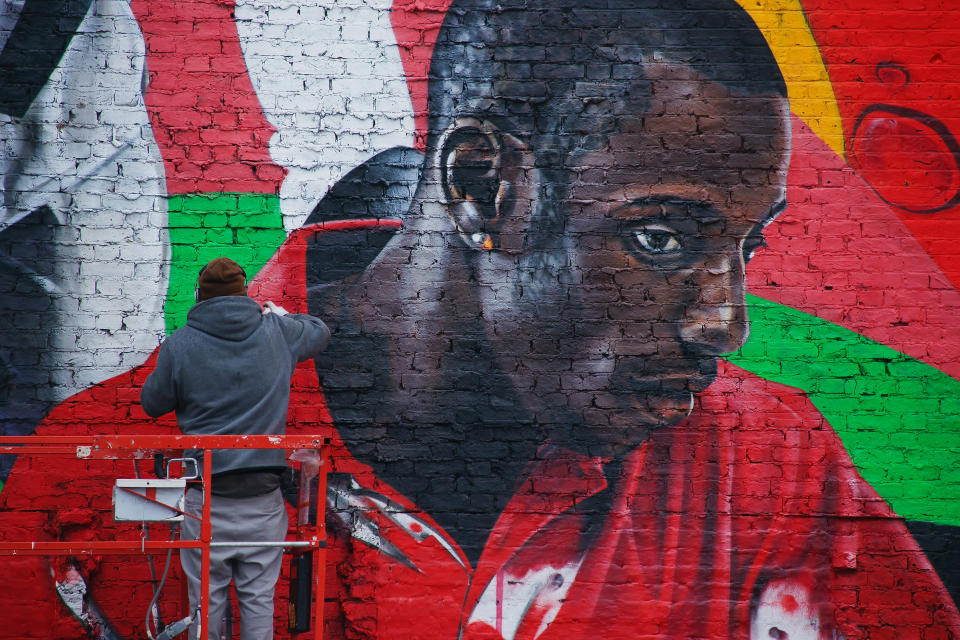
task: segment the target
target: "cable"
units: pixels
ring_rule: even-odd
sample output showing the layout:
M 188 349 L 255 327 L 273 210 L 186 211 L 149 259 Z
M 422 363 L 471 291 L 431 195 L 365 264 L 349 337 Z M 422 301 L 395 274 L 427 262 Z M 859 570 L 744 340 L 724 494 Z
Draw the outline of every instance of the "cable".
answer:
M 173 549 L 171 546 L 168 550 L 164 569 L 158 585 L 157 585 L 152 599 L 148 607 L 145 618 L 145 624 L 147 635 L 150 640 L 159 640 L 152 635 L 150 627 L 150 616 L 158 600 L 163 587 L 167 578 L 171 562 Z M 175 540 L 178 525 L 171 522 L 171 543 Z M 179 622 L 167 628 L 173 632 L 173 627 L 180 624 Z M 157 628 L 158 632 L 163 636 L 162 629 Z M 187 620 L 193 619 L 192 617 L 185 619 Z
M 200 609 L 199 604 L 191 615 L 162 627 L 163 623 L 159 615 L 158 601 L 167 578 L 171 563 L 173 547 L 169 547 L 162 576 L 157 584 L 152 556 L 148 556 L 155 589 L 154 594 L 145 614 L 145 629 L 149 640 L 170 640 L 187 630 L 192 623 L 200 618 Z M 175 541 L 179 526 L 179 522 L 170 522 L 170 529 L 171 543 Z M 150 626 L 151 612 L 155 612 L 158 635 L 153 637 Z M 142 522 L 144 534 L 149 540 L 148 529 L 146 523 Z M 204 625 L 198 625 L 196 633 L 201 634 Z M 134 460 L 135 471 L 138 478 L 141 476 Z
M 154 618 L 154 624 L 158 631 L 162 631 L 165 626 L 160 611 L 159 604 L 155 604 L 148 611 L 148 615 L 153 612 Z M 149 566 L 152 584 L 156 593 L 160 591 L 158 584 L 155 567 L 152 554 L 147 554 L 146 557 Z M 145 521 L 141 521 L 141 530 L 145 540 L 150 541 L 149 528 Z M 140 479 L 140 474 L 136 459 L 133 459 L 133 464 L 136 478 Z
M 155 567 L 152 554 L 147 554 L 146 557 L 149 566 L 151 577 L 151 581 L 155 591 L 159 590 Z M 158 631 L 162 631 L 164 624 L 160 612 L 159 603 L 150 608 L 154 616 L 154 624 Z M 150 541 L 149 528 L 145 521 L 141 521 L 141 529 L 145 540 Z M 133 460 L 135 474 L 138 479 L 140 478 L 139 470 L 137 465 L 137 461 Z
M 170 640 L 187 630 L 192 623 L 200 618 L 200 607 L 199 604 L 191 615 L 167 625 L 155 638 L 152 634 L 150 628 L 150 612 L 158 599 L 167 577 L 171 562 L 173 548 L 171 547 L 168 551 L 164 569 L 159 585 L 148 608 L 145 620 L 146 629 L 149 640 Z M 177 530 L 179 525 L 171 522 L 171 542 L 175 539 Z M 203 631 L 203 625 L 198 625 L 197 630 L 198 637 Z

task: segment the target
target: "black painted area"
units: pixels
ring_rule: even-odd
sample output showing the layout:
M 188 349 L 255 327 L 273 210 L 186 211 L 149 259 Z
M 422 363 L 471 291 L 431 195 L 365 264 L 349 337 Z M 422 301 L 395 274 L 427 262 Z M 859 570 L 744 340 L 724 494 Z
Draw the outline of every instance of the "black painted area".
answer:
M 408 209 L 418 186 L 423 154 L 407 147 L 394 147 L 376 155 L 351 171 L 334 185 L 317 205 L 307 220 L 306 224 L 340 220 L 383 218 L 402 218 Z
M 59 325 L 53 309 L 52 290 L 46 279 L 55 264 L 54 237 L 57 221 L 52 211 L 44 205 L 0 233 L 0 434 L 14 436 L 31 434 L 50 408 L 50 403 L 43 398 L 42 389 L 50 385 L 50 363 L 47 359 L 49 332 Z M 6 480 L 15 460 L 15 455 L 0 455 L 0 479 Z
M 22 118 L 59 63 L 89 8 L 93 0 L 27 0 L 16 24 L 0 55 L 0 113 Z
M 377 230 L 356 230 L 334 231 L 318 234 L 308 246 L 308 282 L 313 286 L 330 283 L 362 272 L 376 257 L 396 231 L 390 228 Z
M 373 468 L 378 477 L 425 510 L 457 541 L 471 562 L 476 562 L 492 527 L 514 491 L 518 475 L 545 437 L 522 411 L 506 377 L 489 357 L 492 348 L 480 331 L 466 319 L 450 318 L 445 330 L 452 336 L 447 349 L 422 370 L 410 370 L 404 360 L 420 349 L 414 335 L 404 347 L 396 344 L 388 334 L 356 314 L 364 304 L 372 314 L 389 319 L 396 310 L 389 306 L 391 282 L 367 282 L 361 294 L 350 287 L 378 257 L 395 233 L 392 229 L 321 231 L 307 245 L 307 279 L 310 312 L 323 318 L 334 334 L 327 351 L 315 359 L 319 380 L 337 430 L 353 456 Z M 314 210 L 306 224 L 363 219 L 404 219 L 417 191 L 422 154 L 400 147 L 378 154 L 340 180 Z M 432 382 L 422 388 L 405 388 L 402 377 L 408 374 L 431 377 Z
M 402 219 L 410 205 L 418 185 L 423 155 L 409 148 L 396 147 L 378 154 L 344 176 L 317 205 L 306 221 L 307 225 L 325 222 L 370 219 Z M 330 231 L 317 234 L 308 245 L 307 274 L 308 288 L 326 285 L 363 272 L 378 255 L 396 231 L 392 228 Z
M 906 521 L 907 527 L 924 551 L 955 603 L 960 603 L 960 527 L 917 521 Z

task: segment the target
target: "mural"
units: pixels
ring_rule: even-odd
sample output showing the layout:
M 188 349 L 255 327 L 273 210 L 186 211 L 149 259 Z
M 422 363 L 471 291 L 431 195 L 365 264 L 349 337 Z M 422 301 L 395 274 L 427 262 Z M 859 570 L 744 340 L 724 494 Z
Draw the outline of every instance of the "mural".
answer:
M 325 613 L 330 638 L 522 639 L 595 636 L 641 638 L 947 638 L 960 636 L 960 477 L 960 331 L 960 266 L 952 249 L 960 232 L 960 151 L 956 139 L 954 11 L 930 7 L 905 12 L 892 0 L 827 8 L 802 0 L 664 2 L 535 0 L 212 1 L 57 2 L 22 0 L 0 4 L 3 206 L 0 222 L 0 417 L 6 434 L 154 433 L 175 430 L 174 420 L 149 421 L 137 404 L 159 340 L 184 322 L 199 265 L 224 254 L 245 265 L 253 298 L 322 317 L 335 332 L 328 352 L 295 375 L 289 430 L 333 435 L 336 455 L 327 498 L 332 547 Z M 139 638 L 155 585 L 155 558 L 2 558 L 0 592 L 9 616 L 0 636 L 15 638 Z M 6 460 L 0 503 L 0 536 L 12 540 L 170 536 L 168 529 L 111 522 L 111 479 L 153 473 L 145 464 L 59 461 L 24 455 Z M 181 577 L 174 570 L 153 620 L 182 618 Z

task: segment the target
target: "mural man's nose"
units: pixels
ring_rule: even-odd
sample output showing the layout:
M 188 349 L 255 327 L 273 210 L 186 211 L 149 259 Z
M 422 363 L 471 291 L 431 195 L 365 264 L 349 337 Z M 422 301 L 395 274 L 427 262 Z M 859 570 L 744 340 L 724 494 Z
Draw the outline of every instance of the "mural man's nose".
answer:
M 749 333 L 749 325 L 746 307 L 744 263 L 740 254 L 733 256 L 725 256 L 707 264 L 692 277 L 693 299 L 687 308 L 683 319 L 678 325 L 679 337 L 686 347 L 701 353 L 716 356 L 736 351 L 745 343 Z

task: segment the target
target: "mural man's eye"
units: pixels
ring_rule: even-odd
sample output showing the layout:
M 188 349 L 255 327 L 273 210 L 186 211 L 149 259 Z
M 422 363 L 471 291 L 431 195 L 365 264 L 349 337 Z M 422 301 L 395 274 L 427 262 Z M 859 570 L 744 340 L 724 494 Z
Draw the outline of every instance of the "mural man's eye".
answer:
M 658 255 L 671 255 L 680 252 L 683 248 L 679 233 L 672 228 L 662 225 L 648 225 L 632 231 L 634 241 L 638 248 L 649 254 Z

